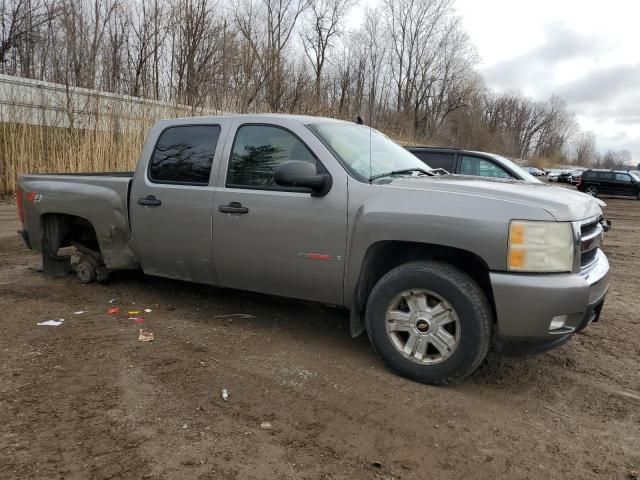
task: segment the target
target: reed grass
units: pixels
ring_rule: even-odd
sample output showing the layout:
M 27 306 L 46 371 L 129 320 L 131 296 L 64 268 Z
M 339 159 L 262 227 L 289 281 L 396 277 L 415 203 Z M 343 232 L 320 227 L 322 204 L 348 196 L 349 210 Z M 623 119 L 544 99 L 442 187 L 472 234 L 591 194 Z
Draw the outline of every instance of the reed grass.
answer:
M 23 174 L 116 171 L 126 171 L 133 170 L 139 156 L 148 129 L 147 125 L 136 132 L 115 132 L 31 125 L 20 123 L 0 123 L 0 195 L 7 196 L 14 194 L 18 177 Z

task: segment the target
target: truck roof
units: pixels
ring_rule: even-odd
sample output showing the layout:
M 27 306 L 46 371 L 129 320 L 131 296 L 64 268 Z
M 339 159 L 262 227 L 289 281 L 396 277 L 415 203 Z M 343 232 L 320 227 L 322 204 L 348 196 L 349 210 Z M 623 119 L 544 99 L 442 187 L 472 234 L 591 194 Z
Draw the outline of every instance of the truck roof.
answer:
M 298 122 L 305 125 L 315 123 L 324 122 L 353 123 L 349 121 L 326 117 L 322 117 L 307 115 L 284 114 L 266 113 L 258 113 L 254 114 L 227 114 L 208 116 L 199 116 L 172 118 L 160 120 L 158 123 L 168 124 L 195 123 L 201 123 L 215 121 L 227 121 L 239 118 L 248 121 L 255 121 L 259 122 L 266 121 L 275 121 L 284 119 Z

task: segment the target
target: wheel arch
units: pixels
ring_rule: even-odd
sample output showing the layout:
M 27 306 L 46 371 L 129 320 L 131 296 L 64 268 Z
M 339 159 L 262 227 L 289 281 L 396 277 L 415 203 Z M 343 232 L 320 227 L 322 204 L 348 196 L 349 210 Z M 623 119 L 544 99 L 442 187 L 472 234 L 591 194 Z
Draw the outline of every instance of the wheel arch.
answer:
M 43 238 L 50 241 L 55 239 L 49 238 L 52 232 L 49 226 L 52 222 L 59 231 L 58 248 L 72 246 L 74 243 L 82 245 L 89 249 L 100 252 L 100 246 L 96 230 L 92 223 L 86 218 L 80 216 L 64 213 L 48 212 L 41 215 L 40 220 L 40 224 Z M 50 248 L 56 245 L 49 244 Z
M 100 247 L 95 229 L 88 219 L 74 215 L 54 212 L 48 212 L 40 215 L 41 247 L 44 274 L 49 276 L 60 277 L 67 275 L 71 269 L 70 256 L 58 256 L 58 249 L 73 246 L 91 253 L 97 258 L 100 254 Z
M 489 275 L 489 268 L 486 262 L 476 254 L 467 250 L 443 245 L 405 241 L 379 241 L 368 247 L 362 262 L 360 272 L 353 294 L 350 317 L 350 332 L 353 337 L 360 336 L 365 330 L 364 313 L 370 292 L 381 277 L 397 266 L 410 262 L 420 260 L 437 260 L 446 262 L 459 268 L 470 276 L 478 284 L 485 294 L 494 312 L 495 311 L 493 296 Z

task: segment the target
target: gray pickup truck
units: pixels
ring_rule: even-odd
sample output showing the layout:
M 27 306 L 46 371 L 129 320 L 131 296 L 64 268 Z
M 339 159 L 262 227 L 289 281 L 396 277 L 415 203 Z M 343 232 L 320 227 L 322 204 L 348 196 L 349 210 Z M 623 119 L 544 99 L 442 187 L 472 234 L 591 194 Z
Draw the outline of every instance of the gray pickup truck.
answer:
M 356 336 L 366 331 L 375 350 L 394 371 L 431 385 L 455 382 L 474 372 L 491 347 L 504 354 L 534 354 L 565 343 L 574 333 L 599 317 L 609 285 L 609 263 L 600 248 L 603 236 L 602 211 L 596 202 L 584 194 L 542 184 L 529 184 L 505 179 L 487 180 L 456 175 L 429 168 L 419 159 L 374 129 L 353 123 L 318 117 L 278 115 L 242 115 L 162 120 L 151 130 L 134 173 L 25 175 L 19 179 L 18 204 L 26 246 L 42 253 L 45 275 L 62 276 L 71 272 L 70 258 L 60 254 L 61 246 L 82 254 L 76 270 L 81 281 L 105 280 L 112 270 L 141 268 L 146 274 L 338 305 L 350 310 L 351 335 Z

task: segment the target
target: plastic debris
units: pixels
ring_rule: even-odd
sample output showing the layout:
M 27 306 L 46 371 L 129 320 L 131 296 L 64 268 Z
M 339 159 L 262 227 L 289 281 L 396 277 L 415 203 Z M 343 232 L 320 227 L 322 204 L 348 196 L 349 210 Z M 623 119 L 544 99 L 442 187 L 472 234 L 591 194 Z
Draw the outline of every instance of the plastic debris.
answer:
M 107 311 L 108 314 L 111 315 L 116 315 L 120 313 L 120 307 L 109 307 Z
M 129 317 L 128 320 L 130 320 L 137 324 L 143 324 L 144 322 L 144 317 Z
M 265 421 L 260 424 L 260 428 L 263 430 L 272 430 L 273 428 L 271 422 Z
M 144 309 L 144 312 L 147 313 L 151 313 L 152 311 L 152 309 L 148 308 Z
M 108 301 L 109 304 L 113 304 L 117 302 L 117 299 L 115 298 L 112 299 Z
M 88 311 L 82 310 L 74 312 L 73 311 L 73 315 L 80 315 L 85 313 Z
M 139 315 L 141 312 L 138 310 L 129 310 L 128 313 L 128 315 Z
M 38 326 L 58 326 L 64 323 L 64 319 L 60 319 L 58 320 L 48 320 L 41 322 L 37 323 Z
M 183 428 L 184 430 L 188 429 L 188 425 L 187 424 L 183 424 L 182 426 L 182 430 Z
M 143 330 L 144 329 L 139 329 L 139 334 L 138 341 L 143 342 L 149 342 L 154 340 L 154 336 L 152 332 Z
M 228 401 L 229 395 L 228 389 L 224 388 L 221 391 L 221 396 L 224 401 Z

